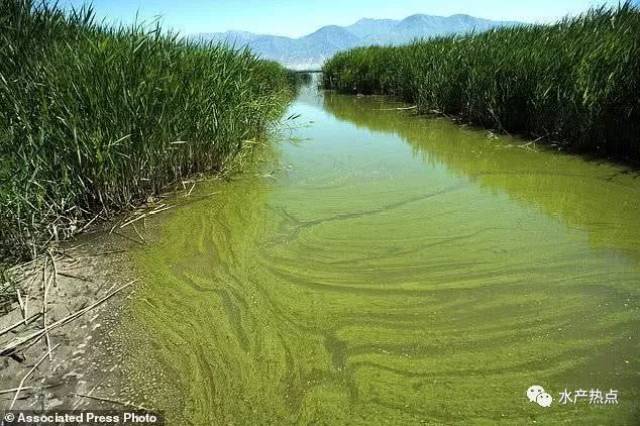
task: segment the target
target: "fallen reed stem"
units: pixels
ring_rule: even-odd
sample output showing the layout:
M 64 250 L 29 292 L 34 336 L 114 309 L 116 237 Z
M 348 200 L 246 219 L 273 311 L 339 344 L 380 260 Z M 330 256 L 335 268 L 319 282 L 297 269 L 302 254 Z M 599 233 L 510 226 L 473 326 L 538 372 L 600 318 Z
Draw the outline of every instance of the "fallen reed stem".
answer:
M 74 320 L 101 305 L 115 295 L 138 281 L 139 280 L 132 280 L 126 284 L 112 291 L 94 303 L 71 314 L 66 317 L 48 325 L 47 330 L 51 330 L 62 326 Z M 25 344 L 41 337 L 45 332 L 45 330 L 39 330 L 29 335 L 18 339 L 16 339 L 1 350 L 0 351 L 0 355 L 6 355 L 12 352 L 21 346 Z
M 25 382 L 38 367 L 47 357 L 50 357 L 50 351 L 46 351 L 48 352 L 42 355 L 42 356 L 30 370 L 25 374 L 17 387 L 13 398 L 8 410 L 11 410 L 14 406 L 21 391 L 23 387 Z M 55 350 L 60 344 L 58 344 L 51 350 Z
M 103 397 L 95 396 L 84 394 L 72 393 L 72 395 L 77 397 L 84 398 L 92 399 L 98 401 L 111 403 L 127 407 L 132 407 L 144 411 L 151 411 L 151 410 L 140 405 L 135 404 L 128 402 L 124 402 L 119 400 Z

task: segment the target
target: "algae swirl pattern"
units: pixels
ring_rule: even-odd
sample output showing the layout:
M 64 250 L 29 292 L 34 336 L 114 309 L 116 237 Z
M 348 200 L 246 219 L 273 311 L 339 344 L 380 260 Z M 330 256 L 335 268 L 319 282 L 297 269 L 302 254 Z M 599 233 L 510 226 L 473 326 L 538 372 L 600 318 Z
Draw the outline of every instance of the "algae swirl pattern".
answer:
M 622 168 L 533 148 L 514 138 L 486 137 L 488 133 L 390 110 L 395 104 L 387 100 L 305 92 L 291 109 L 311 124 L 292 130 L 297 143 L 272 143 L 270 156 L 251 172 L 229 183 L 210 185 L 199 192 L 217 194 L 176 210 L 158 224 L 154 242 L 134 255 L 147 285 L 132 311 L 149 337 L 148 347 L 132 356 L 137 365 L 162 370 L 173 395 L 183 396 L 168 416 L 188 424 L 408 424 L 567 422 L 630 424 L 639 415 L 640 377 L 640 205 L 640 178 Z M 531 384 L 543 384 L 555 397 L 565 388 L 595 387 L 620 390 L 620 404 L 614 408 L 584 404 L 543 409 L 526 401 L 525 392 Z

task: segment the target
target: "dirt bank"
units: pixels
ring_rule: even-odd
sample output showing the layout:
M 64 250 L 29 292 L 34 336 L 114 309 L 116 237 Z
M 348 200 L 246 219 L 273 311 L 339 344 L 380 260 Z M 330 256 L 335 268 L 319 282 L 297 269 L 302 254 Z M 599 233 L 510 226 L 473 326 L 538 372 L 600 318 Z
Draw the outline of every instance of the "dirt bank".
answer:
M 0 404 L 3 409 L 31 409 L 122 408 L 125 404 L 132 407 L 141 407 L 140 402 L 120 399 L 118 389 L 124 373 L 120 371 L 125 350 L 117 336 L 119 322 L 126 305 L 124 301 L 133 296 L 139 283 L 133 280 L 124 249 L 114 249 L 108 242 L 53 250 L 33 261 L 9 269 L 3 289 L 5 301 L 0 319 Z

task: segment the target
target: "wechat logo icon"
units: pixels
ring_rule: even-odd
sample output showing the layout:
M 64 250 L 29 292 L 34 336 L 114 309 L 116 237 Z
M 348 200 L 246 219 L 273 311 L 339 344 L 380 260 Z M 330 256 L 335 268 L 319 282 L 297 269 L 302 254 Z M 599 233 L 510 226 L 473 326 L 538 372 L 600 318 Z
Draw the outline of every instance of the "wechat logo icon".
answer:
M 553 398 L 550 394 L 546 393 L 543 387 L 538 385 L 533 385 L 526 390 L 526 395 L 530 402 L 534 402 L 543 408 L 547 408 L 551 406 Z

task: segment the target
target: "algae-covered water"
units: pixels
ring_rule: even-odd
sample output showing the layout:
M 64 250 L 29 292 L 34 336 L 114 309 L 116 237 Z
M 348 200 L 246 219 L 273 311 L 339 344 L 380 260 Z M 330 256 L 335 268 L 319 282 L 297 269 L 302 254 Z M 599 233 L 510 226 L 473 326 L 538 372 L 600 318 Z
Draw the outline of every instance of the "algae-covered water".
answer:
M 393 109 L 402 106 L 385 99 L 324 94 L 307 89 L 289 109 L 300 116 L 292 128 L 284 128 L 260 156 L 253 169 L 229 182 L 200 185 L 194 201 L 173 210 L 158 222 L 151 244 L 134 252 L 136 265 L 146 285 L 133 302 L 133 314 L 149 342 L 132 351 L 132 364 L 145 376 L 162 377 L 152 388 L 157 408 L 165 410 L 172 424 L 525 424 L 529 423 L 632 424 L 640 419 L 640 177 L 620 167 L 544 150 L 520 141 Z M 589 397 L 562 405 L 559 394 L 564 390 L 617 391 L 618 404 L 591 404 Z M 547 409 L 528 401 L 524 392 L 533 384 L 542 385 L 554 400 Z

